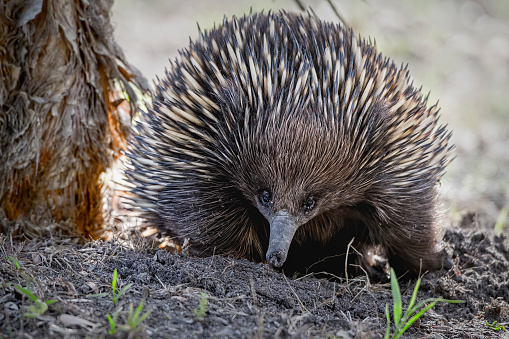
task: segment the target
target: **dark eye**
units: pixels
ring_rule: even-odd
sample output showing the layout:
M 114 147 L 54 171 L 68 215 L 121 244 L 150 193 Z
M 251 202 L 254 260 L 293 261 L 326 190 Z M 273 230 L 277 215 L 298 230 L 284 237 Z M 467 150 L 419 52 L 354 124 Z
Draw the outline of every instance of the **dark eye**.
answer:
M 268 207 L 270 204 L 272 199 L 272 195 L 270 191 L 266 190 L 261 190 L 259 193 L 259 198 L 260 202 L 263 206 Z
M 310 211 L 315 207 L 316 203 L 315 198 L 312 196 L 308 196 L 304 202 L 303 201 L 302 207 L 305 213 L 309 212 Z

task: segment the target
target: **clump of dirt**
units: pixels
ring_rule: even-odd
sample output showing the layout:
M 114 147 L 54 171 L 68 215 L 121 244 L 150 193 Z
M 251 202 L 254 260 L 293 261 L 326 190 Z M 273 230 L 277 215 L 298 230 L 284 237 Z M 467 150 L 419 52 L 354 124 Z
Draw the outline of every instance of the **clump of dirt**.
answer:
M 22 241 L 3 236 L 0 240 L 1 259 L 0 264 L 0 330 L 3 338 L 60 337 L 77 338 L 89 336 L 105 337 L 200 338 L 218 337 L 227 338 L 339 337 L 346 338 L 382 338 L 387 322 L 384 313 L 386 303 L 392 306 L 392 295 L 389 284 L 370 284 L 366 278 L 326 280 L 310 276 L 293 279 L 275 271 L 266 265 L 216 256 L 208 258 L 197 258 L 171 254 L 165 251 L 154 249 L 142 240 L 128 245 L 123 241 L 97 242 L 79 245 L 61 239 Z M 509 242 L 506 236 L 496 236 L 472 223 L 445 230 L 444 243 L 454 263 L 453 269 L 424 274 L 417 300 L 439 297 L 464 300 L 462 304 L 438 304 L 407 331 L 407 337 L 488 338 L 504 337 L 509 331 L 491 329 L 485 322 L 509 325 Z M 14 285 L 25 288 L 42 301 L 58 300 L 48 306 L 48 310 L 34 318 L 26 317 L 33 302 Z M 118 271 L 117 291 L 128 284 L 132 284 L 115 307 L 110 296 L 92 296 L 102 293 L 111 293 L 113 272 Z M 130 303 L 134 311 L 144 298 L 145 304 L 139 315 L 150 312 L 147 318 L 134 328 L 127 326 Z M 404 306 L 408 303 L 415 281 L 400 284 Z M 116 333 L 111 335 L 107 314 L 113 316 L 117 308 Z

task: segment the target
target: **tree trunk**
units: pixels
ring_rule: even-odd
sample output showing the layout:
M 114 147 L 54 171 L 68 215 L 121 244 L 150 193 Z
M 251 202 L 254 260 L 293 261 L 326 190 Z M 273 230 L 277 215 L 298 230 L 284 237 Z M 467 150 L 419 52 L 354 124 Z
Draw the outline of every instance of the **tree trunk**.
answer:
M 110 12 L 112 0 L 10 0 L 0 3 L 0 207 L 9 220 L 24 218 L 37 221 L 40 216 L 49 215 L 57 221 L 68 221 L 83 235 L 98 238 L 103 230 L 102 202 L 100 176 L 118 156 L 125 145 L 136 100 L 135 88 L 146 91 L 146 83 L 139 73 L 126 62 L 122 52 L 113 39 Z

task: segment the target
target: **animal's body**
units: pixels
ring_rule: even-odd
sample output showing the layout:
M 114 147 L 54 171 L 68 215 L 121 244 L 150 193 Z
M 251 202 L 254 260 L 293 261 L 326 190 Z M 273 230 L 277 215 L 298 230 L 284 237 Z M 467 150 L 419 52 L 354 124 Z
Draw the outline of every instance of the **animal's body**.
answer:
M 372 248 L 378 248 L 398 272 L 437 269 L 441 264 L 438 246 L 440 220 L 437 205 L 437 185 L 448 161 L 450 132 L 438 123 L 438 106 L 428 106 L 420 91 L 412 86 L 407 69 L 398 67 L 377 52 L 375 46 L 355 37 L 350 29 L 313 18 L 285 13 L 268 13 L 236 18 L 200 35 L 199 39 L 184 50 L 157 84 L 152 107 L 141 117 L 127 154 L 131 164 L 126 173 L 132 184 L 132 204 L 140 209 L 145 220 L 171 235 L 180 244 L 187 238 L 194 253 L 203 255 L 220 254 L 266 262 L 289 273 L 308 269 L 344 272 L 345 253 L 353 237 L 349 252 L 352 257 L 357 255 L 353 247 L 365 254 Z M 368 260 L 360 260 L 369 270 Z

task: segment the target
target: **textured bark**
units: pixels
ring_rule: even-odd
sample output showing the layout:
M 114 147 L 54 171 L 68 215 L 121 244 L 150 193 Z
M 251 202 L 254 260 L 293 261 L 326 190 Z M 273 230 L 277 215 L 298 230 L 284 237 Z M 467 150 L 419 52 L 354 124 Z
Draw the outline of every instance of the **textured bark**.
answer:
M 102 203 L 100 176 L 119 155 L 129 134 L 131 117 L 136 99 L 135 88 L 146 91 L 146 81 L 125 60 L 122 52 L 113 39 L 110 12 L 112 1 L 106 0 L 89 1 L 81 0 L 13 0 L 0 3 L 0 205 L 8 219 L 29 218 L 34 220 L 34 214 L 46 213 L 58 221 L 69 221 L 84 236 L 100 237 L 103 229 Z

